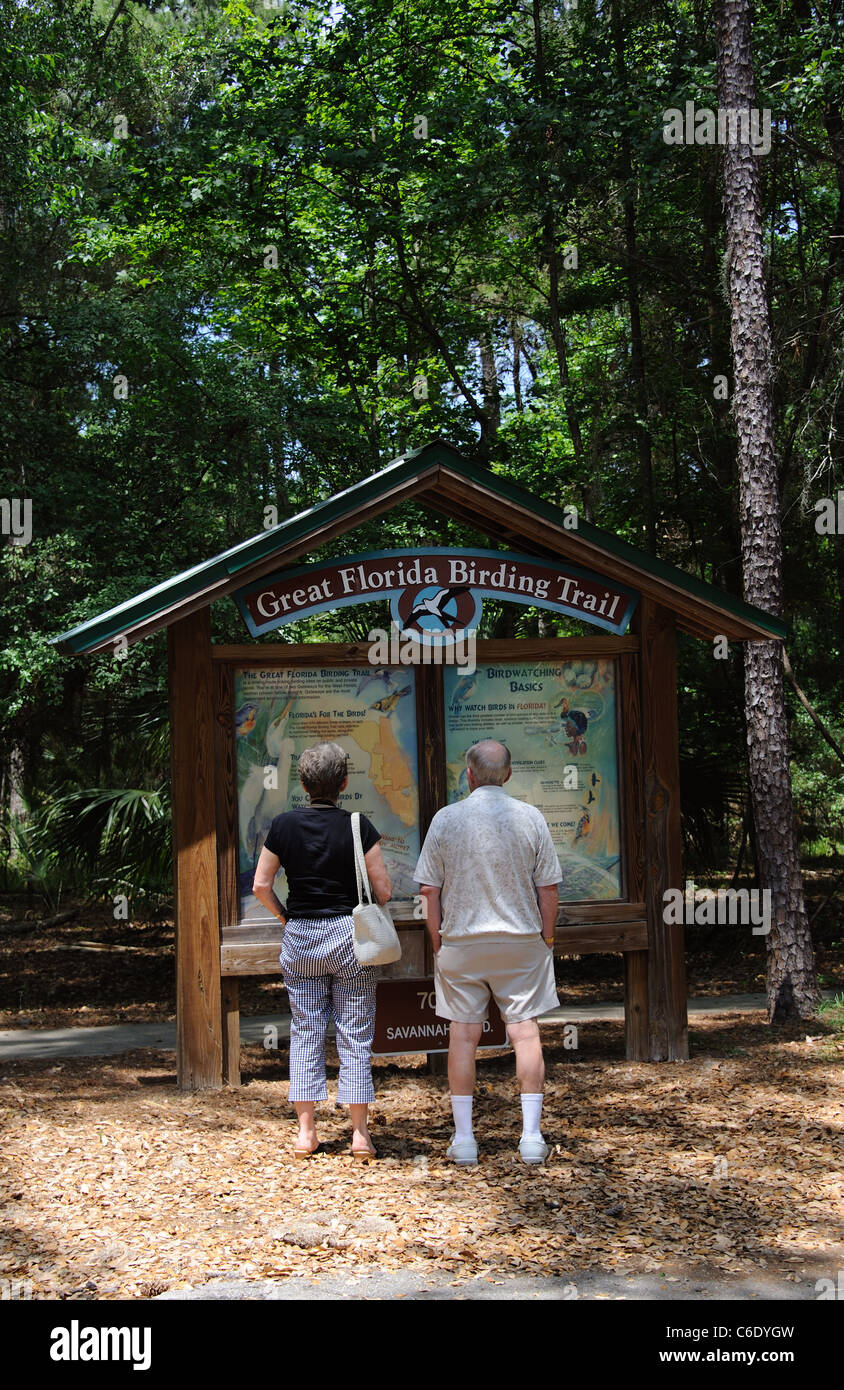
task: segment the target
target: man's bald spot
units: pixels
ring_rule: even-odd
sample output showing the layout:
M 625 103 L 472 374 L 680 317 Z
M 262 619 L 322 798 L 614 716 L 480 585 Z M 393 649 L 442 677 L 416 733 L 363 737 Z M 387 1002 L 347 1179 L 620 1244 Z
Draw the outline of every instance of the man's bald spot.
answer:
M 511 758 L 509 750 L 503 743 L 490 739 L 480 741 L 467 750 L 466 759 L 467 765 L 472 772 L 477 785 L 503 785 L 510 770 Z

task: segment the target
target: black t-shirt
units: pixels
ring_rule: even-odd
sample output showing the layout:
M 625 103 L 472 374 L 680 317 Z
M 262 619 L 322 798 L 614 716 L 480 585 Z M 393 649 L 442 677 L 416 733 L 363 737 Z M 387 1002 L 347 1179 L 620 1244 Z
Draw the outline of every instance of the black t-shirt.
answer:
M 349 915 L 358 900 L 350 813 L 338 806 L 319 805 L 298 808 L 281 814 L 273 820 L 264 846 L 278 857 L 287 875 L 288 885 L 287 911 L 289 916 L 318 917 Z M 364 854 L 381 839 L 380 834 L 365 816 L 360 815 L 360 828 Z

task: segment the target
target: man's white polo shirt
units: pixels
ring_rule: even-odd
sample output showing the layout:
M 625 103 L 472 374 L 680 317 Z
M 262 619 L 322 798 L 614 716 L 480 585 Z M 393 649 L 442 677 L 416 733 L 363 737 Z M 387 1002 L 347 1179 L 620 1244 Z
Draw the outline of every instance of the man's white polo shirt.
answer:
M 454 941 L 481 935 L 528 935 L 541 932 L 541 921 L 535 888 L 561 883 L 562 873 L 546 821 L 536 808 L 511 796 L 503 787 L 488 785 L 477 787 L 465 800 L 438 810 L 431 823 L 413 875 L 417 882 L 441 888 L 442 940 Z

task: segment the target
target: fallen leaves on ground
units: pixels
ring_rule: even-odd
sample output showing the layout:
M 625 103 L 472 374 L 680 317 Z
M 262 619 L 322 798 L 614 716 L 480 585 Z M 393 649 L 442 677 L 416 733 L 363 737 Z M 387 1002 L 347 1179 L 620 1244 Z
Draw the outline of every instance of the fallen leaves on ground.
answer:
M 511 1054 L 487 1054 L 480 1062 L 475 1117 L 482 1162 L 475 1169 L 456 1169 L 444 1160 L 452 1124 L 445 1078 L 428 1076 L 422 1056 L 377 1063 L 372 1130 L 381 1159 L 366 1167 L 348 1157 L 348 1113 L 327 1103 L 318 1109 L 322 1154 L 302 1163 L 291 1156 L 294 1126 L 286 1099 L 286 1053 L 244 1048 L 244 1087 L 189 1094 L 176 1090 L 173 1054 L 141 1052 L 115 1058 L 12 1063 L 0 1085 L 2 1124 L 0 1279 L 31 1279 L 34 1298 L 141 1298 L 225 1276 L 249 1279 L 351 1274 L 420 1265 L 466 1277 L 572 1273 L 587 1268 L 628 1273 L 678 1268 L 719 1270 L 728 1276 L 769 1269 L 797 1280 L 820 1261 L 832 1276 L 842 1261 L 844 1231 L 844 1120 L 835 1037 L 807 1042 L 802 1033 L 772 1033 L 760 1015 L 695 1020 L 690 1063 L 626 1063 L 621 1025 L 606 1022 L 581 1028 L 579 1052 L 566 1050 L 562 1028 L 543 1029 L 549 1077 L 543 1126 L 553 1152 L 544 1168 L 526 1168 L 516 1154 L 521 1119 Z

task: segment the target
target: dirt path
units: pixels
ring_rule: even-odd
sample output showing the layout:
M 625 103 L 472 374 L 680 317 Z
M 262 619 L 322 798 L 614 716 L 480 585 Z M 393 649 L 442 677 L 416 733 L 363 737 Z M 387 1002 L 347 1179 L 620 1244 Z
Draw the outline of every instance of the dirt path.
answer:
M 652 1065 L 625 1062 L 621 1024 L 603 1021 L 582 1030 L 578 1052 L 564 1048 L 561 1028 L 547 1032 L 548 1090 L 544 1129 L 554 1148 L 545 1168 L 528 1169 L 517 1159 L 518 1105 L 510 1055 L 482 1061 L 476 1113 L 482 1160 L 476 1169 L 456 1170 L 443 1159 L 451 1127 L 445 1079 L 428 1076 L 419 1057 L 377 1065 L 374 1125 L 381 1161 L 362 1171 L 349 1160 L 345 1111 L 321 1107 L 322 1155 L 306 1164 L 293 1161 L 291 1113 L 285 1098 L 286 1053 L 246 1048 L 243 1089 L 191 1094 L 175 1090 L 172 1054 L 143 1051 L 114 1059 L 12 1061 L 1 1084 L 3 1228 L 0 1277 L 31 1279 L 34 1298 L 142 1298 L 200 1288 L 214 1281 L 348 1280 L 366 1275 L 428 1279 L 407 1297 L 470 1296 L 481 1284 L 492 1292 L 517 1280 L 570 1282 L 587 1297 L 635 1297 L 642 1279 L 666 1284 L 666 1296 L 721 1280 L 730 1297 L 781 1297 L 765 1289 L 793 1285 L 797 1297 L 816 1297 L 815 1282 L 844 1268 L 844 1116 L 840 1084 L 844 1041 L 827 1027 L 813 1033 L 772 1034 L 760 1015 L 693 1018 L 689 1063 Z

